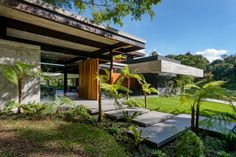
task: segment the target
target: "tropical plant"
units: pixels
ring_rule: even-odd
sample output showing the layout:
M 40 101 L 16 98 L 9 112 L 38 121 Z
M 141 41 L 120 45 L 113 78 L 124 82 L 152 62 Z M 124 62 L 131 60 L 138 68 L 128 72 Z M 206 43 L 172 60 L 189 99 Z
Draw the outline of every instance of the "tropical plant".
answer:
M 222 81 L 212 81 L 200 87 L 194 84 L 189 84 L 184 87 L 187 89 L 192 89 L 193 91 L 194 92 L 182 94 L 180 97 L 180 101 L 182 104 L 187 102 L 188 103 L 190 104 L 191 108 L 191 126 L 192 130 L 194 130 L 198 132 L 199 128 L 199 124 L 200 108 L 206 98 L 213 96 L 224 97 L 225 91 L 223 88 L 220 87 L 225 83 Z
M 99 85 L 98 86 L 99 91 L 98 94 L 98 106 L 99 110 L 98 117 L 98 122 L 101 122 L 102 120 L 102 91 L 106 92 L 107 93 L 112 97 L 114 98 L 115 102 L 115 104 L 121 107 L 121 105 L 118 100 L 123 96 L 121 92 L 121 91 L 130 92 L 130 90 L 120 84 L 122 84 L 122 78 L 119 78 L 116 83 L 112 84 L 110 84 L 108 83 L 110 79 L 110 72 L 108 70 L 104 69 L 103 69 L 105 72 L 105 74 L 100 74 L 102 75 L 97 74 L 96 77 L 97 80 Z
M 190 76 L 180 75 L 182 76 L 178 76 L 178 78 L 176 80 L 177 85 L 180 89 L 181 90 L 181 94 L 185 93 L 185 85 L 193 83 L 194 78 Z
M 123 61 L 121 60 L 126 60 L 127 58 L 127 56 L 120 54 L 121 55 L 117 55 L 113 56 L 113 61 L 118 62 Z
M 154 93 L 157 94 L 159 93 L 158 90 L 153 87 L 151 87 L 151 84 L 147 83 L 144 78 L 141 82 L 142 89 L 144 96 L 144 104 L 146 109 L 147 107 L 147 95 Z
M 217 157 L 230 157 L 230 154 L 229 154 L 224 151 L 218 151 L 217 153 Z
M 5 66 L 3 70 L 3 74 L 5 77 L 5 78 L 18 87 L 18 104 L 20 104 L 18 107 L 18 113 L 21 113 L 21 106 L 23 95 L 23 90 L 22 90 L 24 86 L 23 82 L 24 80 L 27 76 L 36 77 L 40 77 L 41 75 L 41 73 L 38 67 L 34 65 L 28 64 L 21 62 L 16 62 L 15 65 L 9 65 Z
M 23 108 L 23 113 L 27 115 L 31 115 L 38 116 L 42 115 L 43 113 L 47 108 L 48 107 L 44 104 L 33 102 L 32 103 L 28 103 L 28 104 L 21 105 L 22 110 Z
M 128 89 L 126 95 L 127 101 L 129 98 L 130 89 L 129 91 L 130 88 L 130 82 L 131 78 L 133 78 L 137 80 L 139 83 L 142 79 L 142 77 L 138 74 L 131 72 L 130 71 L 128 67 L 129 66 L 125 66 L 122 70 L 121 72 L 121 76 L 125 78 L 127 81 L 127 87 Z
M 14 108 L 18 108 L 19 106 L 19 104 L 17 102 L 13 101 L 8 101 L 3 107 L 3 109 L 1 111 L 2 114 L 12 114 L 13 112 L 13 110 Z
M 204 145 L 200 138 L 193 132 L 191 130 L 187 130 L 189 131 L 184 132 L 183 136 L 179 139 L 178 140 L 176 146 L 176 156 L 179 157 L 204 157 Z
M 132 126 L 129 128 L 130 130 L 133 134 L 134 139 L 133 142 L 136 147 L 138 147 L 143 140 L 142 136 L 141 138 L 142 132 L 142 130 L 139 131 L 137 128 L 138 127 Z
M 131 114 L 129 114 L 129 111 L 123 110 L 123 114 L 124 118 L 126 121 L 128 126 L 130 126 L 133 119 L 137 117 L 138 116 L 138 112 L 135 112 Z
M 90 121 L 92 118 L 90 114 L 88 112 L 87 108 L 82 105 L 78 106 L 80 107 L 71 107 L 66 110 L 61 110 L 57 112 L 57 116 L 67 121 L 76 121 L 81 120 Z
M 64 105 L 70 107 L 75 107 L 75 102 L 71 99 L 65 96 L 61 96 L 57 98 L 55 102 L 56 105 L 59 106 L 63 106 Z
M 140 101 L 136 99 L 131 98 L 129 99 L 124 101 L 124 103 L 130 107 L 142 107 L 143 105 L 144 104 Z
M 157 149 L 157 150 L 152 151 L 152 155 L 155 157 L 166 157 L 167 155 L 163 152 L 161 150 Z

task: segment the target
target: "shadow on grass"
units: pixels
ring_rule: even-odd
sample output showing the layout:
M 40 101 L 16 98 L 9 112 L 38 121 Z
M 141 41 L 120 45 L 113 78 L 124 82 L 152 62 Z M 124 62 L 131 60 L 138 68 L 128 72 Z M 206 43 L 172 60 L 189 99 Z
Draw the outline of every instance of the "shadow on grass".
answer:
M 29 125 L 28 127 L 20 127 L 16 129 L 0 129 L 0 134 L 4 135 L 0 139 L 0 152 L 6 156 L 79 156 L 83 157 L 92 156 L 119 156 L 119 153 L 124 153 L 122 156 L 126 156 L 123 150 L 115 141 L 111 136 L 102 130 L 96 128 L 88 125 L 83 124 L 67 123 L 63 123 L 56 127 L 49 127 L 45 126 L 34 128 Z M 34 121 L 31 123 L 40 123 L 40 121 Z M 8 131 L 13 130 L 10 132 Z

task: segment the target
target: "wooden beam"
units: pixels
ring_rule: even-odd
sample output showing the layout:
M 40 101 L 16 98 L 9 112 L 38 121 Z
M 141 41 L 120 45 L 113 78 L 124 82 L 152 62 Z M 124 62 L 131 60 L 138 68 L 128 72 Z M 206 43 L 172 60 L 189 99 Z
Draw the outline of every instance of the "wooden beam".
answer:
M 115 49 L 116 49 L 120 47 L 126 46 L 128 44 L 122 43 L 116 43 L 118 44 L 111 45 L 103 49 L 97 50 L 93 52 L 91 52 L 91 54 L 96 55 L 103 55 L 105 53 L 110 52 L 111 48 L 112 50 Z
M 85 60 L 87 58 L 85 57 L 76 57 L 74 58 L 69 60 L 64 63 L 69 64 L 71 64 L 76 62 L 80 60 Z
M 90 53 L 91 56 L 95 56 L 91 58 L 98 58 L 103 59 L 109 61 L 110 61 L 110 56 L 107 56 L 103 54 L 109 52 L 112 50 L 122 46 L 123 46 L 127 45 L 123 43 L 117 43 L 119 44 L 112 45 L 106 48 L 95 51 Z M 81 57 L 78 57 L 74 58 L 68 61 L 67 63 L 73 63 L 77 61 L 81 60 Z
M 109 44 L 104 43 L 91 40 L 76 36 L 75 36 L 68 34 L 57 31 L 50 29 L 49 29 L 35 25 L 19 21 L 16 20 L 6 19 L 6 23 L 7 27 L 23 31 L 27 31 L 28 32 L 37 34 L 42 35 L 59 39 L 63 40 L 77 43 L 82 44 L 88 46 L 99 48 L 105 48 L 109 46 Z

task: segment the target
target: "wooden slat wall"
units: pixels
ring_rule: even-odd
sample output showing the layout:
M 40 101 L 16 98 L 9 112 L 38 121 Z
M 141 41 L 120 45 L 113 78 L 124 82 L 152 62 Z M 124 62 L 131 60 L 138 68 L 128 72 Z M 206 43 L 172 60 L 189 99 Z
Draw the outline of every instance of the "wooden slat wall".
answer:
M 85 99 L 93 100 L 97 100 L 98 96 L 98 83 L 96 79 L 96 75 L 98 72 L 98 68 L 99 60 L 97 59 L 90 59 L 85 61 L 84 61 L 79 64 L 79 97 Z

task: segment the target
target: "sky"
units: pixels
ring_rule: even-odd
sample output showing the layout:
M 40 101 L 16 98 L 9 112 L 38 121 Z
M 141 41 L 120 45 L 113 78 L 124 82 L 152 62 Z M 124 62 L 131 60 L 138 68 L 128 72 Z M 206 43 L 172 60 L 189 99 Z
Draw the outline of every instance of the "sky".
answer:
M 153 8 L 155 12 L 155 16 L 152 21 L 148 15 L 144 15 L 141 21 L 133 21 L 128 17 L 124 19 L 124 27 L 112 26 L 123 32 L 142 38 L 146 40 L 146 53 L 147 55 L 153 51 L 157 51 L 160 55 L 175 54 L 181 54 L 189 51 L 194 54 L 201 54 L 206 57 L 211 61 L 215 59 L 219 59 L 221 54 L 226 54 L 228 55 L 236 53 L 236 0 L 171 0 L 162 0 L 161 3 Z

